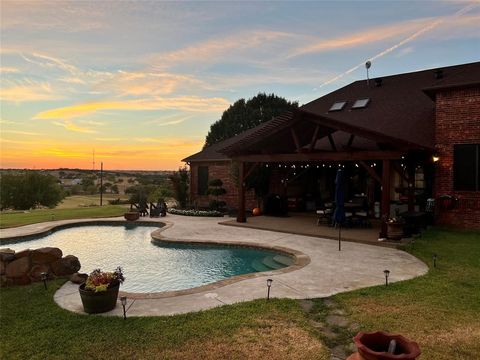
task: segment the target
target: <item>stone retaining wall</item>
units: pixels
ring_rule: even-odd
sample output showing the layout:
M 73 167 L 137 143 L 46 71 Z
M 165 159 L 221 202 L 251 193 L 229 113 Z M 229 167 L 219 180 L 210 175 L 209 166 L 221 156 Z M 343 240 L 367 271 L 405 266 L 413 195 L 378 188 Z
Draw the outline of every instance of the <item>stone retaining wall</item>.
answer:
M 30 282 L 42 281 L 42 273 L 46 271 L 48 279 L 52 279 L 58 277 L 68 277 L 78 271 L 81 266 L 78 258 L 72 255 L 68 255 L 64 257 L 61 249 L 53 247 L 45 247 L 40 249 L 32 250 L 28 249 L 16 252 L 14 250 L 7 248 L 0 249 L 0 286 L 17 285 L 24 285 L 32 283 Z

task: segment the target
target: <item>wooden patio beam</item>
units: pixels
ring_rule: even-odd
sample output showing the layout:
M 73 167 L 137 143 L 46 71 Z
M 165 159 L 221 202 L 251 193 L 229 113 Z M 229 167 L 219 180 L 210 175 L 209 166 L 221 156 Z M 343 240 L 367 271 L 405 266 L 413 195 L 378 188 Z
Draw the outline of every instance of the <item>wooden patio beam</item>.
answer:
M 292 126 L 290 129 L 291 134 L 295 144 L 297 152 L 301 153 L 301 146 L 297 135 L 294 128 Z
M 318 124 L 317 123 L 310 143 L 309 148 L 310 153 L 313 149 L 318 138 L 318 134 L 320 129 L 320 125 Z
M 389 160 L 400 159 L 404 152 L 394 151 L 344 151 L 342 152 L 324 152 L 302 153 L 265 154 L 260 154 L 244 155 L 232 157 L 233 160 L 244 162 L 297 162 L 320 161 L 349 161 L 372 160 Z
M 400 175 L 402 179 L 408 183 L 409 181 L 408 177 L 407 176 L 403 170 L 398 163 L 393 163 L 393 167 L 396 172 Z
M 245 164 L 246 163 L 242 162 L 239 165 L 239 174 L 238 199 L 238 203 L 237 222 L 241 223 L 245 223 L 246 221 L 245 204 L 245 184 L 243 179 L 245 178 L 244 173 L 245 175 Z
M 347 144 L 347 148 L 350 148 L 353 142 L 355 135 L 353 134 L 351 134 Z
M 258 162 L 257 162 L 252 165 L 251 165 L 247 171 L 244 175 L 244 176 L 242 180 L 243 182 L 246 181 L 246 180 L 251 174 L 259 164 Z
M 333 151 L 337 151 L 337 149 L 335 143 L 331 134 L 328 134 L 328 139 L 329 141 Z
M 382 182 L 381 178 L 380 177 L 375 171 L 374 169 L 367 165 L 364 161 L 360 160 L 359 162 L 362 166 L 367 172 L 370 176 L 381 184 Z

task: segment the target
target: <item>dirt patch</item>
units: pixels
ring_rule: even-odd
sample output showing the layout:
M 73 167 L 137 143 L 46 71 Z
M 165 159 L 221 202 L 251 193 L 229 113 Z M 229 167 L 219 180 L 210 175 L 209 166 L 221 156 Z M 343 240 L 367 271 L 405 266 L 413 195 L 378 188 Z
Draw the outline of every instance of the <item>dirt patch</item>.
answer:
M 294 359 L 329 359 L 328 353 L 321 342 L 297 324 L 285 321 L 264 321 L 253 327 L 246 327 L 240 328 L 231 338 L 221 338 L 204 341 L 194 341 L 184 344 L 181 348 L 167 351 L 162 354 L 165 358 L 174 359 L 265 359 L 273 360 Z

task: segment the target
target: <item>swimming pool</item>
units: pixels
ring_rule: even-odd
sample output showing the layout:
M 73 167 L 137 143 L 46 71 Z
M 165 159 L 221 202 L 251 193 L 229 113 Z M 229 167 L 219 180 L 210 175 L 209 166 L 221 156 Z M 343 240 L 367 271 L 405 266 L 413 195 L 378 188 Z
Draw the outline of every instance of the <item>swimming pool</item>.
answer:
M 188 289 L 208 284 L 237 275 L 283 268 L 293 263 L 293 259 L 285 254 L 272 251 L 253 248 L 213 245 L 175 244 L 152 242 L 151 233 L 156 227 L 141 225 L 84 225 L 56 231 L 40 238 L 5 245 L 17 251 L 28 248 L 33 249 L 49 246 L 62 249 L 64 256 L 70 254 L 78 257 L 81 264 L 81 272 L 89 273 L 96 268 L 112 272 L 118 265 L 123 268 L 126 280 L 121 287 L 122 291 L 137 293 L 159 292 Z

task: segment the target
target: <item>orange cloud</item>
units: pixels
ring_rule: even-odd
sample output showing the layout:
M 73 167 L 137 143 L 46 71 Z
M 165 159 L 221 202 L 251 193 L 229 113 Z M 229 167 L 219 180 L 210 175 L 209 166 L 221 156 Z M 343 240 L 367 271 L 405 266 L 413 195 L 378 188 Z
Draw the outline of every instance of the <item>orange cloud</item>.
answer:
M 32 118 L 35 119 L 69 119 L 94 113 L 101 110 L 127 110 L 132 111 L 155 110 L 172 109 L 196 112 L 217 112 L 225 110 L 229 106 L 229 102 L 225 99 L 216 97 L 212 98 L 203 98 L 195 96 L 185 96 L 183 97 L 162 98 L 158 97 L 151 100 L 134 100 L 116 101 L 94 102 L 79 104 L 45 111 L 39 113 Z

